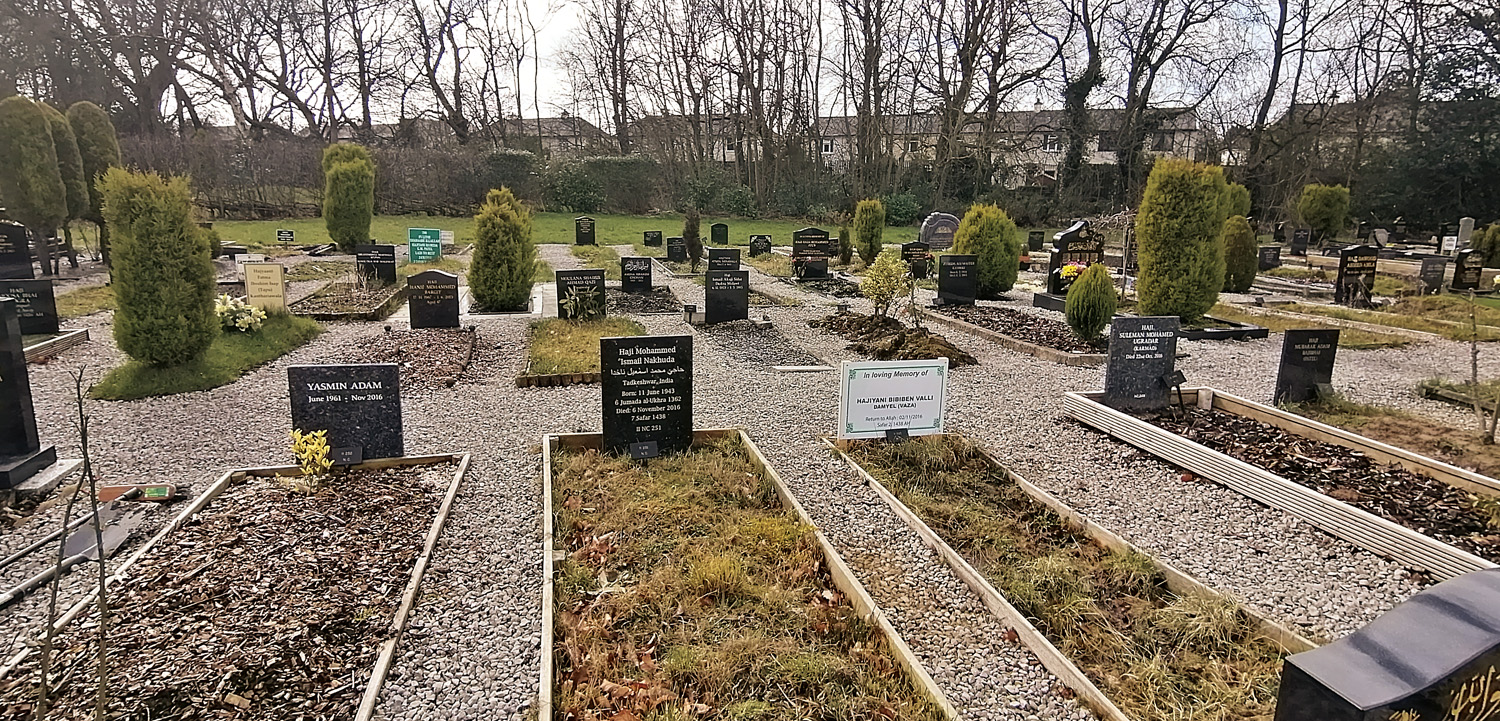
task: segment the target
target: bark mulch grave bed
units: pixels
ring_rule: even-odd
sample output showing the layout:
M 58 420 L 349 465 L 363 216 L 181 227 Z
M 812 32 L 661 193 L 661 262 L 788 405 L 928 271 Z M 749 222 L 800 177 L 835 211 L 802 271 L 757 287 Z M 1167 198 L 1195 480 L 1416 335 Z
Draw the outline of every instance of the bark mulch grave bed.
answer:
M 611 315 L 620 315 L 682 312 L 682 304 L 669 287 L 658 286 L 645 293 L 628 293 L 616 288 L 606 288 L 607 313 Z
M 457 467 L 446 463 L 420 467 L 354 470 L 332 478 L 309 495 L 291 490 L 287 479 L 250 477 L 228 488 L 190 521 L 147 552 L 109 593 L 113 612 L 108 627 L 109 700 L 107 718 L 129 720 L 205 718 L 332 720 L 353 717 L 382 644 L 386 638 L 434 516 Z M 97 621 L 92 604 L 82 617 L 59 632 L 52 660 L 51 718 L 91 718 L 96 689 Z M 40 654 L 31 653 L 0 686 L 0 718 L 22 718 L 37 698 Z
M 697 334 L 706 337 L 734 360 L 768 369 L 773 366 L 812 366 L 825 365 L 822 361 L 788 339 L 775 327 L 759 327 L 753 321 L 745 320 L 704 325 L 697 328 Z
M 641 462 L 584 450 L 554 454 L 552 502 L 557 547 L 565 553 L 554 577 L 553 657 L 544 660 L 556 669 L 552 693 L 555 719 L 892 719 L 938 721 L 942 712 L 907 678 L 878 626 L 862 618 L 833 582 L 814 530 L 781 503 L 773 482 L 758 471 L 737 439 L 706 443 L 689 452 Z
M 405 285 L 399 285 L 369 288 L 350 283 L 331 283 L 322 289 L 291 305 L 290 309 L 294 314 L 308 316 L 318 320 L 374 320 L 383 319 L 395 310 L 405 298 Z
M 1257 633 L 1255 624 L 1232 599 L 1173 593 L 1151 559 L 1138 553 L 1110 551 L 1030 495 L 964 438 L 953 436 L 929 436 L 897 444 L 855 440 L 845 452 L 881 483 L 938 536 L 961 555 L 1130 718 L 1145 721 L 1272 719 L 1279 677 L 1281 649 Z
M 1359 451 L 1295 435 L 1259 421 L 1226 412 L 1189 407 L 1184 416 L 1181 409 L 1137 414 L 1140 418 L 1166 430 L 1328 496 L 1491 561 L 1500 562 L 1500 529 L 1488 526 L 1489 517 L 1470 493 L 1395 465 L 1378 463 Z
M 1102 339 L 1097 343 L 1090 343 L 1080 340 L 1067 324 L 1010 308 L 991 306 L 945 305 L 929 309 L 929 312 L 939 313 L 1030 343 L 1070 353 L 1103 353 L 1107 348 L 1107 339 Z
M 847 348 L 879 360 L 914 360 L 948 358 L 952 367 L 978 364 L 977 359 L 955 346 L 943 336 L 924 329 L 909 328 L 894 318 L 865 315 L 853 311 L 833 314 L 820 319 L 809 320 L 809 326 L 837 334 L 851 341 Z
M 395 363 L 399 366 L 402 389 L 431 389 L 453 387 L 463 374 L 472 358 L 476 337 L 475 330 L 468 328 L 431 328 L 427 329 L 389 330 L 343 350 L 329 362 L 362 363 Z

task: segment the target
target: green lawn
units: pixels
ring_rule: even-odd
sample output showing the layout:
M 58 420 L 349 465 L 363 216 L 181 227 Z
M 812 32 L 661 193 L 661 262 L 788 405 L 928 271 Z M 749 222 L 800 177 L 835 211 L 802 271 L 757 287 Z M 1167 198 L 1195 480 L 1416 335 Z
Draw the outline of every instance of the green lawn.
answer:
M 594 269 L 602 269 L 606 271 L 606 279 L 613 280 L 620 280 L 622 271 L 619 255 L 612 248 L 605 246 L 575 246 L 570 249 L 572 255 L 584 261 L 587 268 Z
M 127 400 L 211 389 L 231 383 L 250 370 L 275 359 L 305 344 L 322 332 L 322 326 L 314 320 L 285 314 L 270 314 L 259 332 L 222 332 L 201 359 L 187 365 L 165 368 L 152 367 L 132 360 L 112 370 L 89 391 L 92 398 L 109 400 Z
M 297 245 L 317 245 L 331 242 L 322 217 L 263 221 L 216 220 L 213 224 L 225 244 L 241 244 L 253 249 L 277 247 L 276 229 L 289 229 L 295 231 Z M 405 244 L 408 228 L 435 228 L 455 231 L 455 243 L 462 245 L 473 242 L 474 226 L 472 217 L 455 218 L 413 215 L 375 216 L 371 226 L 371 237 L 382 243 Z
M 97 312 L 115 309 L 116 303 L 113 288 L 108 286 L 90 286 L 57 295 L 56 302 L 59 317 L 64 320 L 81 317 Z
M 600 339 L 606 337 L 644 335 L 646 331 L 639 323 L 624 317 L 607 317 L 599 320 L 579 322 L 554 318 L 532 322 L 530 329 L 530 359 L 528 374 L 558 374 L 600 372 Z

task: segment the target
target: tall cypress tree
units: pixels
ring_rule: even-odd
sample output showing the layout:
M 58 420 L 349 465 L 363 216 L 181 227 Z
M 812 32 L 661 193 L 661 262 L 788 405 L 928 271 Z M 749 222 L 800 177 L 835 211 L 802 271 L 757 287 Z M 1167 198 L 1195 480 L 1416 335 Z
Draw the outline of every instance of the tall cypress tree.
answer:
M 82 165 L 83 175 L 90 191 L 88 213 L 82 217 L 94 223 L 98 229 L 101 258 L 107 266 L 111 263 L 110 245 L 107 228 L 102 215 L 102 195 L 97 186 L 103 174 L 110 168 L 121 167 L 122 163 L 116 132 L 107 113 L 92 102 L 80 101 L 68 107 L 67 117 L 74 134 Z
M 524 310 L 530 295 L 536 260 L 536 249 L 532 242 L 531 213 L 506 187 L 496 190 L 490 190 L 476 217 L 476 245 L 468 274 L 470 292 L 481 307 L 489 311 L 507 311 Z
M 353 252 L 356 245 L 369 241 L 374 210 L 375 170 L 367 149 L 351 143 L 338 143 L 325 149 L 322 161 L 325 177 L 325 189 L 323 210 L 325 225 L 331 239 L 345 252 Z
M 47 237 L 63 223 L 67 215 L 66 191 L 47 117 L 41 106 L 22 96 L 12 96 L 0 102 L 0 169 L 0 196 L 5 199 L 7 212 L 11 218 L 26 226 L 32 235 L 36 255 L 44 275 L 52 275 L 51 255 L 46 243 Z
M 1196 323 L 1214 304 L 1224 284 L 1225 268 L 1223 240 L 1226 185 L 1221 168 L 1183 159 L 1161 158 L 1154 164 L 1136 220 L 1139 247 L 1138 308 L 1143 315 L 1176 315 L 1186 323 Z
M 66 218 L 62 225 L 64 244 L 71 268 L 78 268 L 77 254 L 73 242 L 69 225 L 71 221 L 84 219 L 90 211 L 90 194 L 88 178 L 84 173 L 82 158 L 71 125 L 63 114 L 45 103 L 38 103 L 48 120 L 60 171 L 66 191 Z

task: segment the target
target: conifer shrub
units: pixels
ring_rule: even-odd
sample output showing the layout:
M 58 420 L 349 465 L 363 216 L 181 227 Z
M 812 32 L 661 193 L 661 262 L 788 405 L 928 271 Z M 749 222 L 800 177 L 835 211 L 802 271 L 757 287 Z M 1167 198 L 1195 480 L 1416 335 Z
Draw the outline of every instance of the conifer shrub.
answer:
M 326 227 L 330 237 L 344 253 L 353 252 L 357 244 L 368 242 L 374 211 L 375 174 L 373 162 L 364 148 L 350 143 L 339 143 L 326 148 L 322 159 L 325 175 L 325 189 L 323 203 L 323 213 Z
M 854 249 L 850 229 L 847 225 L 840 227 L 838 234 L 838 262 L 842 265 L 849 265 L 852 260 Z
M 1022 242 L 1016 225 L 1003 210 L 994 205 L 977 204 L 970 207 L 961 221 L 954 237 L 953 253 L 977 255 L 978 295 L 984 298 L 998 297 L 1013 288 L 1018 275 Z
M 1111 277 L 1107 268 L 1103 264 L 1095 263 L 1084 270 L 1068 289 L 1065 307 L 1066 322 L 1079 338 L 1088 342 L 1095 342 L 1116 313 L 1117 299 Z
M 66 116 L 72 129 L 79 152 L 84 177 L 89 188 L 89 209 L 84 218 L 95 224 L 99 231 L 99 249 L 105 265 L 111 264 L 111 258 L 107 228 L 102 215 L 102 194 L 97 185 L 105 171 L 122 164 L 116 131 L 107 113 L 98 106 L 88 101 L 81 101 L 69 106 Z
M 1244 185 L 1236 183 L 1228 183 L 1223 198 L 1223 206 L 1222 211 L 1226 217 L 1239 216 L 1249 217 L 1251 208 L 1251 197 L 1249 189 Z
M 1312 230 L 1314 242 L 1320 243 L 1335 236 L 1344 226 L 1349 213 L 1350 199 L 1349 189 L 1341 185 L 1333 185 L 1309 184 L 1304 187 L 1297 206 L 1298 214 Z
M 497 312 L 525 310 L 530 296 L 536 259 L 536 250 L 531 237 L 531 213 L 507 187 L 488 193 L 476 217 L 476 245 L 468 273 L 468 283 L 474 299 L 483 310 Z
M 898 251 L 884 251 L 868 267 L 860 284 L 860 292 L 874 304 L 874 314 L 876 318 L 887 316 L 891 306 L 897 299 L 906 295 L 910 290 L 911 280 L 908 275 L 908 264 L 902 260 Z
M 854 243 L 860 256 L 867 265 L 873 264 L 883 249 L 883 230 L 885 226 L 885 209 L 880 200 L 874 199 L 860 200 L 856 207 L 853 222 Z
M 65 189 L 66 220 L 76 220 L 83 219 L 89 214 L 90 204 L 89 184 L 83 168 L 83 164 L 76 138 L 71 126 L 63 114 L 45 103 L 37 103 L 47 117 L 59 168 Z
M 209 255 L 208 241 L 192 220 L 191 196 L 187 181 L 180 177 L 165 179 L 154 173 L 134 173 L 118 168 L 108 170 L 99 186 L 104 198 L 103 212 L 114 242 L 113 286 L 117 305 L 113 334 L 120 349 L 133 359 L 152 366 L 177 366 L 201 357 L 219 333 L 219 321 L 215 312 L 215 274 Z
M 692 272 L 696 272 L 703 254 L 703 246 L 700 231 L 701 218 L 699 210 L 695 207 L 690 209 L 685 213 L 682 236 Z
M 1222 168 L 1182 159 L 1161 158 L 1154 164 L 1136 220 L 1139 257 L 1138 307 L 1142 315 L 1178 316 L 1185 323 L 1196 323 L 1213 306 L 1224 284 L 1225 266 L 1222 237 L 1224 221 L 1222 214 L 1225 185 Z
M 1244 216 L 1234 215 L 1225 220 L 1223 228 L 1223 237 L 1225 268 L 1224 291 L 1236 293 L 1249 292 L 1258 271 L 1258 245 L 1254 231 Z
M 30 229 L 40 253 L 44 238 L 63 223 L 67 215 L 66 191 L 47 116 L 40 105 L 22 96 L 12 96 L 0 102 L 0 194 L 10 217 Z M 50 263 L 43 262 L 45 271 L 50 274 Z

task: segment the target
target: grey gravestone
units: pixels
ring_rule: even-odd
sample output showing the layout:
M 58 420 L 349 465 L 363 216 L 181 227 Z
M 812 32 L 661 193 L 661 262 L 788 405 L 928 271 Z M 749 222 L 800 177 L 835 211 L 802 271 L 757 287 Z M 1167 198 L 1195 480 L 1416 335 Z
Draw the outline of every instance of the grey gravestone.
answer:
M 720 270 L 738 270 L 740 266 L 740 253 L 739 249 L 723 248 L 708 248 L 707 270 L 711 271 Z
M 1474 290 L 1478 288 L 1482 279 L 1483 263 L 1481 257 L 1477 255 L 1473 249 L 1466 249 L 1458 252 L 1454 259 L 1454 273 L 1451 288 L 1456 291 Z
M 1460 221 L 1456 239 L 1457 247 L 1467 247 L 1471 240 L 1475 225 L 1475 219 L 1471 217 L 1463 217 Z M 1446 233 L 1440 233 L 1439 238 L 1445 237 Z
M 799 269 L 798 277 L 809 279 L 826 278 L 828 261 L 836 254 L 836 240 L 830 238 L 828 232 L 817 228 L 807 227 L 793 233 L 793 257 L 794 270 Z
M 1291 242 L 1291 255 L 1296 256 L 1305 256 L 1311 239 L 1311 230 L 1307 228 L 1297 228 L 1292 231 Z
M 719 245 L 728 245 L 728 226 L 724 223 L 715 223 L 710 226 L 710 242 Z
M 1119 410 L 1155 410 L 1167 406 L 1170 400 L 1171 379 L 1175 370 L 1176 346 L 1180 320 L 1172 316 L 1118 316 L 1112 319 L 1105 378 L 1104 403 Z
M 670 262 L 688 262 L 685 240 L 681 237 L 668 237 L 666 241 L 667 257 Z
M 1086 268 L 1096 263 L 1102 263 L 1104 259 L 1104 246 L 1102 236 L 1093 233 L 1088 221 L 1079 221 L 1072 226 L 1056 234 L 1053 241 L 1054 249 L 1049 260 L 1047 282 L 1047 294 L 1065 296 L 1072 281 L 1061 276 L 1063 267 L 1070 264 L 1081 264 Z
M 1349 305 L 1359 303 L 1367 304 L 1374 284 L 1378 260 L 1378 250 L 1375 246 L 1365 245 L 1343 247 L 1339 252 L 1339 262 L 1335 284 L 1335 303 Z
M 1274 721 L 1481 721 L 1500 717 L 1500 593 L 1500 569 L 1486 569 L 1454 578 L 1426 589 L 1350 635 L 1316 649 L 1285 658 Z
M 930 251 L 928 244 L 918 241 L 901 244 L 901 258 L 910 265 L 913 278 L 921 280 L 928 278 L 928 270 L 926 258 Z
M 362 277 L 369 278 L 382 285 L 392 285 L 396 283 L 397 277 L 396 254 L 396 246 L 387 244 L 358 244 L 356 248 L 356 272 Z
M 575 245 L 596 245 L 595 228 L 595 219 L 588 216 L 575 217 Z
M 295 234 L 294 230 L 286 229 L 278 229 L 275 231 L 277 243 L 291 243 L 295 241 Z
M 1434 295 L 1440 293 L 1446 278 L 1448 260 L 1446 258 L 1438 257 L 1423 258 L 1419 272 L 1419 279 L 1422 284 L 1422 295 Z
M 605 271 L 601 269 L 585 269 L 581 270 L 559 270 L 555 272 L 556 290 L 558 301 L 558 318 L 588 320 L 603 317 L 605 313 Z
M 1259 246 L 1258 251 L 1258 270 L 1264 271 L 1276 268 L 1281 266 L 1281 246 Z
M 977 255 L 952 255 L 938 256 L 938 295 L 937 302 L 941 305 L 973 305 L 977 295 Z
M 640 336 L 601 338 L 602 427 L 603 448 L 610 453 L 630 452 L 633 457 L 649 457 L 685 451 L 691 446 L 693 426 L 692 397 L 692 336 Z
M 919 240 L 928 244 L 932 250 L 949 250 L 952 246 L 955 234 L 960 222 L 957 217 L 946 213 L 935 212 L 929 215 L 924 221 L 919 232 Z
M 399 367 L 395 364 L 337 364 L 333 365 L 297 365 L 288 367 L 292 428 L 305 432 L 325 430 L 330 448 L 347 458 L 366 459 L 400 457 L 405 454 L 399 382 Z
M 663 244 L 663 232 L 659 231 L 644 231 L 643 236 L 643 244 L 648 247 L 661 247 Z
M 1040 230 L 1032 230 L 1028 232 L 1028 251 L 1033 252 L 1041 251 L 1044 249 L 1045 235 L 1044 231 Z
M 1275 403 L 1298 403 L 1317 399 L 1317 385 L 1331 383 L 1340 330 L 1336 329 L 1293 329 L 1285 331 L 1283 345 L 1273 399 Z
M 412 276 L 408 280 L 408 290 L 410 325 L 412 329 L 429 328 L 459 328 L 459 276 L 439 270 L 429 270 Z
M 623 257 L 621 261 L 621 274 L 622 280 L 621 289 L 625 292 L 633 293 L 650 292 L 653 287 L 653 263 L 650 258 L 642 257 Z
M 1356 240 L 1365 240 L 1369 238 L 1372 232 L 1370 223 L 1366 221 L 1358 221 L 1356 225 Z
M 57 461 L 54 446 L 42 447 L 39 441 L 17 309 L 17 302 L 10 298 L 0 298 L 0 488 L 12 488 Z
M 772 251 L 772 239 L 770 235 L 751 235 L 749 241 L 749 256 L 754 257 L 771 253 Z
M 749 297 L 748 271 L 708 270 L 705 279 L 705 322 L 709 324 L 748 319 Z
M 6 221 L 0 221 L 0 278 L 13 279 L 30 279 L 35 277 L 26 229 L 21 225 Z
M 8 279 L 0 281 L 0 297 L 9 297 L 15 300 L 21 333 L 25 335 L 42 334 L 54 334 L 59 332 L 59 319 L 52 281 L 47 279 L 31 280 Z

